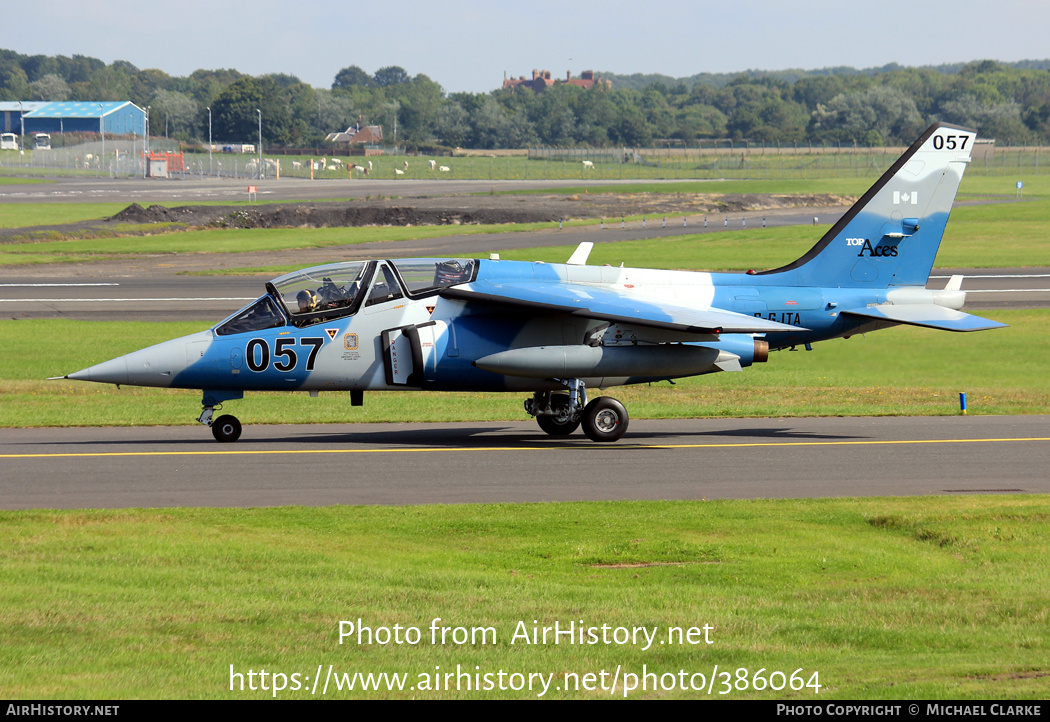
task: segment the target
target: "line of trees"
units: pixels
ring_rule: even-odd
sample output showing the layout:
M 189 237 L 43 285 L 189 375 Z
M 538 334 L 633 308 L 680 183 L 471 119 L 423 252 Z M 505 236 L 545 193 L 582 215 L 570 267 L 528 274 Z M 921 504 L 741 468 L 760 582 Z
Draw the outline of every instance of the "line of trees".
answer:
M 354 64 L 338 71 L 330 88 L 313 88 L 292 75 L 276 74 L 252 77 L 232 69 L 198 70 L 186 77 L 174 77 L 155 69 L 141 70 L 123 60 L 109 65 L 88 56 L 29 56 L 0 49 L 0 100 L 128 100 L 151 109 L 151 129 L 185 141 L 208 138 L 208 107 L 212 114 L 212 137 L 217 141 L 247 141 L 257 134 L 256 107 L 262 111 L 266 144 L 298 146 L 321 144 L 325 135 L 358 123 L 383 125 L 386 140 L 411 149 L 472 148 L 517 148 L 535 145 L 599 147 L 697 143 L 704 139 L 746 140 L 758 143 L 855 143 L 869 145 L 910 143 L 931 121 L 940 120 L 977 128 L 981 135 L 1006 143 L 1050 143 L 1050 63 L 1032 60 L 1010 65 L 988 60 L 935 69 L 894 66 L 861 72 L 847 67 L 817 71 L 747 72 L 732 77 L 704 75 L 678 80 L 635 76 L 610 90 L 557 84 L 538 95 L 525 88 L 501 89 L 486 93 L 445 93 L 439 84 L 422 74 L 411 76 L 399 66 L 384 67 L 371 74 Z

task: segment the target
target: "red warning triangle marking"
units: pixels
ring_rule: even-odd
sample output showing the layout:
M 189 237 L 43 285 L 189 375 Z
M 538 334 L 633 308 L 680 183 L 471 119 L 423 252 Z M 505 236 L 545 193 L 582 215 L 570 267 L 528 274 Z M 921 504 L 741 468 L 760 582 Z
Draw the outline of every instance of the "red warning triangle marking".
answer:
M 326 328 L 325 331 L 328 336 L 329 336 L 330 340 L 334 340 L 339 330 L 335 328 Z

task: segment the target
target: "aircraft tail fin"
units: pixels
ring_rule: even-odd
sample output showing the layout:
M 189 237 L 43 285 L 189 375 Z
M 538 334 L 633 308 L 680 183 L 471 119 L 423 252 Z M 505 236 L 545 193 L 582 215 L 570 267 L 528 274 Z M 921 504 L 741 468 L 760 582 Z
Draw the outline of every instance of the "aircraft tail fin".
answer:
M 948 218 L 976 137 L 976 131 L 949 124 L 937 123 L 930 127 L 912 145 L 806 254 L 791 264 L 761 274 L 789 274 L 794 277 L 787 283 L 798 285 L 881 288 L 896 286 L 924 286 L 932 268 Z

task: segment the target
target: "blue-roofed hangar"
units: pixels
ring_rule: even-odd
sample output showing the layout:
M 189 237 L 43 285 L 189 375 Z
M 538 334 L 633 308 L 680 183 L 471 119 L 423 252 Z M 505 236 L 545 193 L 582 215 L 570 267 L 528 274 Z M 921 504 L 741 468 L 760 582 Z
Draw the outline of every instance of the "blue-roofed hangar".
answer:
M 103 131 L 108 135 L 143 135 L 145 127 L 145 111 L 129 101 L 81 102 L 64 101 L 52 102 L 24 102 L 19 109 L 19 103 L 9 101 L 3 104 L 5 130 L 16 132 L 20 130 L 18 114 L 22 112 L 21 119 L 26 134 L 83 132 L 96 133 Z

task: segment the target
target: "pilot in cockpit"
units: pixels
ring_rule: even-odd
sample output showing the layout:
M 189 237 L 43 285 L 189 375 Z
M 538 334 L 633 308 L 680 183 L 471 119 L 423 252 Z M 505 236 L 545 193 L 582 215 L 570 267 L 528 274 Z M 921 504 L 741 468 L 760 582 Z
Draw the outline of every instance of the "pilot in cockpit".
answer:
M 299 309 L 299 313 L 306 313 L 317 310 L 319 301 L 316 293 L 308 289 L 304 289 L 299 291 L 296 297 Z

